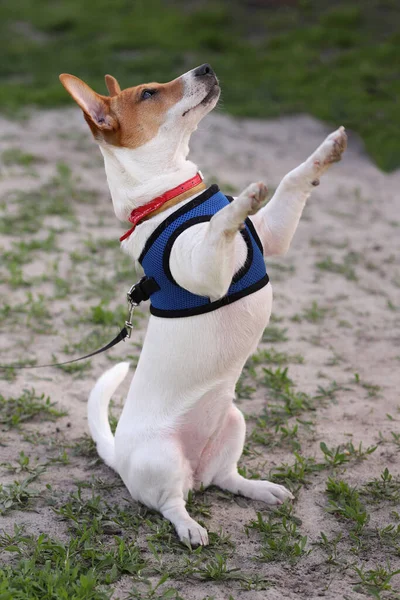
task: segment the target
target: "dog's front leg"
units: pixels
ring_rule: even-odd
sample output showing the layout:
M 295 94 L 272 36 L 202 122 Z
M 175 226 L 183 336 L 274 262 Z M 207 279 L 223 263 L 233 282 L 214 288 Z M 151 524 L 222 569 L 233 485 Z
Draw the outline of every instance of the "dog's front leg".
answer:
M 253 183 L 233 201 L 214 215 L 209 222 L 194 225 L 179 235 L 172 248 L 170 259 L 170 268 L 175 281 L 182 287 L 195 294 L 208 297 L 212 300 L 216 300 L 226 295 L 235 272 L 241 267 L 246 258 L 247 250 L 238 232 L 244 226 L 244 222 L 247 217 L 257 212 L 267 195 L 267 189 L 263 183 Z
M 251 219 L 263 244 L 265 256 L 285 254 L 289 248 L 290 244 L 299 222 L 306 201 L 315 186 L 319 184 L 319 179 L 326 170 L 331 167 L 333 163 L 339 161 L 347 145 L 347 138 L 344 128 L 340 127 L 337 131 L 331 134 L 307 160 L 284 177 L 271 200 Z

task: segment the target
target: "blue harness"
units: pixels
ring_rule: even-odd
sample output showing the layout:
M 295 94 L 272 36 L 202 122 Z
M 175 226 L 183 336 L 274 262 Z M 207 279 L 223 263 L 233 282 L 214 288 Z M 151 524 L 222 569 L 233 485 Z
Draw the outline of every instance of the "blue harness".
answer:
M 179 235 L 188 228 L 198 223 L 210 221 L 213 215 L 227 205 L 233 198 L 228 199 L 219 189 L 216 184 L 211 187 L 170 215 L 159 225 L 148 239 L 139 259 L 147 278 L 152 278 L 159 288 L 150 295 L 151 303 L 150 312 L 155 316 L 172 318 L 192 316 L 209 312 L 236 301 L 266 286 L 269 280 L 264 261 L 262 245 L 250 219 L 246 219 L 244 229 L 240 231 L 247 246 L 247 257 L 245 263 L 234 276 L 227 293 L 223 298 L 213 302 L 207 297 L 194 294 L 178 285 L 171 274 L 169 263 L 172 246 Z

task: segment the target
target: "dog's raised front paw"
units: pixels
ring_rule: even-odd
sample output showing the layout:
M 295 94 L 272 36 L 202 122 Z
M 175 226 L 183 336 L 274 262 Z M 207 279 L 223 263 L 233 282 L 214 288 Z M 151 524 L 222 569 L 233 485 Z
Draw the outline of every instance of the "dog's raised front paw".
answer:
M 239 202 L 246 211 L 246 216 L 254 214 L 258 211 L 267 196 L 268 192 L 267 186 L 262 182 L 257 182 L 249 185 L 240 195 L 235 202 Z
M 312 182 L 313 185 L 318 185 L 319 183 L 318 177 L 334 163 L 340 161 L 341 157 L 347 146 L 347 137 L 344 126 L 342 126 L 337 130 L 329 135 L 309 159 L 312 165 L 315 178 Z

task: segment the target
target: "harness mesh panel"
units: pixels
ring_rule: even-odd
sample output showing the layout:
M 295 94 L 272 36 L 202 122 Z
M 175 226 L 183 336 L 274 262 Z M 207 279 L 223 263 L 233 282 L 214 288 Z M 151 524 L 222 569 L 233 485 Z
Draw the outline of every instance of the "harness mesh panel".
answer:
M 167 271 L 169 261 L 168 242 L 178 228 L 186 224 L 191 225 L 194 218 L 201 222 L 210 220 L 213 215 L 229 204 L 229 200 L 220 192 L 217 186 L 213 186 L 171 215 L 157 228 L 148 241 L 140 261 L 147 277 L 153 277 L 161 289 L 151 294 L 151 306 L 159 311 L 183 311 L 210 306 L 210 298 L 194 294 L 177 285 Z M 251 247 L 252 260 L 246 271 L 237 281 L 231 285 L 225 298 L 227 304 L 231 295 L 244 291 L 258 282 L 266 276 L 266 270 L 263 256 L 250 228 L 246 225 L 247 239 Z

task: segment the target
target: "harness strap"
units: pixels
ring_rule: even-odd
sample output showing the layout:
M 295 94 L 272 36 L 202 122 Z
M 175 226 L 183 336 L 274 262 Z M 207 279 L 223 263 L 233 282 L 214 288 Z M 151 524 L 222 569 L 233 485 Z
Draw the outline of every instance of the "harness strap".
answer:
M 151 294 L 160 289 L 158 285 L 154 279 L 145 276 L 137 283 L 132 286 L 127 295 L 128 301 L 130 305 L 128 320 L 126 321 L 124 326 L 115 338 L 110 342 L 101 348 L 81 357 L 59 363 L 55 363 L 38 365 L 19 365 L 15 364 L 5 365 L 0 365 L 0 369 L 28 369 L 61 366 L 87 359 L 110 349 L 130 336 L 133 327 L 131 319 L 134 308 L 144 301 L 148 300 Z

